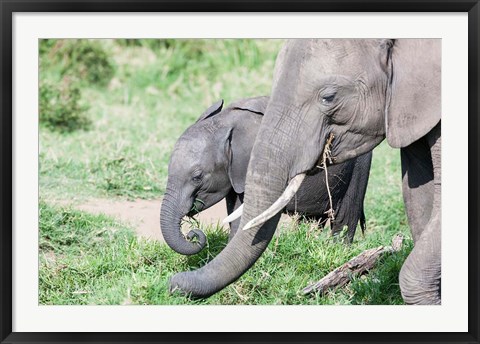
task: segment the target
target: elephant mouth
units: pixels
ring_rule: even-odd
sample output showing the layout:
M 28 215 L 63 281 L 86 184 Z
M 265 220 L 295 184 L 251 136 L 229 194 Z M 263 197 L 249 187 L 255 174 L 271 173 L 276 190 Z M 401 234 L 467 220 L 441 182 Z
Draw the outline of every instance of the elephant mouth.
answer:
M 202 211 L 205 207 L 205 202 L 198 198 L 195 198 L 194 203 L 193 201 L 192 206 L 188 213 L 186 215 L 187 217 L 192 218 L 193 218 L 194 215 L 196 215 Z
M 186 217 L 189 219 L 191 219 L 200 212 L 199 210 L 195 209 L 196 210 L 192 210 L 188 212 L 185 216 Z

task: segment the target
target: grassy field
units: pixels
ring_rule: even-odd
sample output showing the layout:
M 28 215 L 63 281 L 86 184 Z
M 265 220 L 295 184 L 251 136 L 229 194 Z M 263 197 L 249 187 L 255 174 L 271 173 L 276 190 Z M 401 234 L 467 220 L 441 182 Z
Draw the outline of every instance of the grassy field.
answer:
M 412 246 L 401 199 L 399 151 L 391 149 L 384 143 L 375 150 L 366 201 L 367 230 L 364 236 L 358 232 L 351 247 L 331 239 L 327 231 L 319 231 L 314 224 L 306 222 L 279 228 L 276 237 L 256 264 L 239 280 L 207 300 L 195 301 L 182 297 L 169 295 L 167 291 L 168 278 L 176 272 L 198 268 L 210 260 L 226 245 L 227 235 L 222 229 L 210 227 L 208 231 L 209 246 L 198 255 L 190 257 L 181 256 L 162 243 L 137 237 L 132 228 L 104 215 L 94 215 L 79 211 L 68 204 L 95 198 L 124 199 L 161 198 L 166 184 L 168 159 L 173 145 L 182 132 L 211 104 L 221 98 L 227 103 L 243 97 L 269 94 L 274 61 L 282 40 L 146 40 L 58 41 L 50 40 L 41 43 L 40 74 L 41 97 L 44 89 L 44 102 L 40 101 L 40 157 L 39 176 L 40 282 L 39 299 L 41 304 L 402 304 L 398 283 L 398 271 Z M 363 250 L 389 244 L 393 236 L 399 231 L 407 236 L 403 249 L 382 259 L 377 268 L 343 288 L 323 295 L 303 296 L 300 291 L 308 284 L 317 280 Z M 66 107 L 53 118 L 46 116 L 61 105 Z M 72 113 L 67 121 L 62 121 L 66 113 Z

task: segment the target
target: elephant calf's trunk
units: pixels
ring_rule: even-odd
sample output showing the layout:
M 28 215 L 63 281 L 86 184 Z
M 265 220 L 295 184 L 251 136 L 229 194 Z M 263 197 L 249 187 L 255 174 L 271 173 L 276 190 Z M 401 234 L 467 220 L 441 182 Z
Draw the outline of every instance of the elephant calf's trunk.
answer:
M 202 250 L 206 245 L 207 240 L 205 235 L 200 229 L 192 229 L 185 238 L 181 230 L 181 221 L 184 215 L 179 213 L 169 202 L 164 199 L 162 206 L 160 217 L 160 222 L 162 234 L 166 243 L 176 252 L 185 255 L 191 255 L 196 254 Z M 188 240 L 192 240 L 195 239 L 195 242 Z

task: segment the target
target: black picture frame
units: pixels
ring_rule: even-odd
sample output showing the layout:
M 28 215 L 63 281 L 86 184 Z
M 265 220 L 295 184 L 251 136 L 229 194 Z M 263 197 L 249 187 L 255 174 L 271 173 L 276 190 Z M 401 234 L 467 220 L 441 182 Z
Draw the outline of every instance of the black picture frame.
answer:
M 479 343 L 479 275 L 479 223 L 478 198 L 480 191 L 478 180 L 479 172 L 479 108 L 478 104 L 479 90 L 479 25 L 480 5 L 478 0 L 459 1 L 455 0 L 394 1 L 376 0 L 357 1 L 347 0 L 311 0 L 289 1 L 249 0 L 219 1 L 213 0 L 191 1 L 176 1 L 146 0 L 140 1 L 44 0 L 34 1 L 12 0 L 0 0 L 1 33 L 0 50 L 1 67 L 0 72 L 0 102 L 1 106 L 0 127 L 2 174 L 0 189 L 1 196 L 0 211 L 1 222 L 0 239 L 0 343 L 74 342 L 97 343 L 101 342 L 142 343 L 177 343 L 214 342 L 256 343 L 281 342 L 337 342 L 434 343 Z M 181 333 L 40 333 L 12 332 L 12 242 L 13 230 L 11 201 L 15 196 L 12 189 L 13 174 L 12 125 L 12 19 L 14 12 L 186 12 L 194 12 L 463 12 L 468 13 L 468 150 L 469 194 L 468 199 L 469 249 L 468 284 L 468 332 L 462 333 L 350 333 Z

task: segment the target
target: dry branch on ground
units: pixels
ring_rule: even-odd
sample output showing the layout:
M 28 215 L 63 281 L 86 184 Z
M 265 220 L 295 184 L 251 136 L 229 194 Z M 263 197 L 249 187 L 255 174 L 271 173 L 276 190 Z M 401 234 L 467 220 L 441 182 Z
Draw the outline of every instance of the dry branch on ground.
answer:
M 303 294 L 309 294 L 314 292 L 318 292 L 321 294 L 331 289 L 335 289 L 343 286 L 350 282 L 354 276 L 359 276 L 366 273 L 375 266 L 378 260 L 382 257 L 384 253 L 389 253 L 399 251 L 401 248 L 403 240 L 403 236 L 401 234 L 397 234 L 392 241 L 392 246 L 380 246 L 376 248 L 370 249 L 364 251 L 341 266 L 337 268 L 328 274 L 319 281 L 303 289 Z

